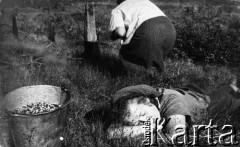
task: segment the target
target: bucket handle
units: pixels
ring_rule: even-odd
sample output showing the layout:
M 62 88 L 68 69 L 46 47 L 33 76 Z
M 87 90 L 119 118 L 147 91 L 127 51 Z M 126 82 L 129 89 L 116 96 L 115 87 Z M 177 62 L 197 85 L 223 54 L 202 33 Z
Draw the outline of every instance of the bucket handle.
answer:
M 65 93 L 66 94 L 66 98 L 62 104 L 63 104 L 63 106 L 59 108 L 63 108 L 70 103 L 70 101 L 71 95 L 69 90 L 63 85 L 59 86 L 61 87 L 61 91 Z

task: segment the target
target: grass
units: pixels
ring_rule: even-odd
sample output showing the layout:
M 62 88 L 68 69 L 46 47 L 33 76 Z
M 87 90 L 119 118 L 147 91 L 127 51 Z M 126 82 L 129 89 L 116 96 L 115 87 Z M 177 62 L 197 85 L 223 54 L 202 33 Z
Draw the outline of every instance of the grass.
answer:
M 49 46 L 50 42 L 35 38 L 30 35 L 46 36 L 46 23 L 43 21 L 49 17 L 38 9 L 27 9 L 25 13 L 21 13 L 18 20 L 20 21 L 20 30 L 26 33 L 20 33 L 20 37 L 24 45 L 19 45 L 11 36 L 11 34 L 5 34 L 9 37 L 0 36 L 1 41 L 0 48 L 0 64 L 2 93 L 4 95 L 13 90 L 20 87 L 38 84 L 46 84 L 59 86 L 63 84 L 67 86 L 71 92 L 72 99 L 67 120 L 67 126 L 64 133 L 65 145 L 70 147 L 83 146 L 91 146 L 96 147 L 109 146 L 139 146 L 139 140 L 127 140 L 123 138 L 116 140 L 109 140 L 103 131 L 101 122 L 97 121 L 93 124 L 90 124 L 83 119 L 84 115 L 90 110 L 103 106 L 108 106 L 113 94 L 118 90 L 127 86 L 139 84 L 147 84 L 156 87 L 179 88 L 188 83 L 194 83 L 202 87 L 210 86 L 215 87 L 224 84 L 229 83 L 232 78 L 239 75 L 239 69 L 235 67 L 205 63 L 197 63 L 183 52 L 184 46 L 189 46 L 184 39 L 184 27 L 178 27 L 180 41 L 176 44 L 175 48 L 170 57 L 165 60 L 165 71 L 162 75 L 154 76 L 150 76 L 143 73 L 128 75 L 112 75 L 112 71 L 108 69 L 109 62 L 113 66 L 118 67 L 117 63 L 115 59 L 120 47 L 118 42 L 109 42 L 108 35 L 107 25 L 110 18 L 109 12 L 113 7 L 113 5 L 96 5 L 97 14 L 96 20 L 97 26 L 102 29 L 98 32 L 100 36 L 99 47 L 105 56 L 96 64 L 91 64 L 83 60 L 70 59 L 84 50 L 82 39 L 83 13 L 82 4 L 75 4 L 75 7 L 67 6 L 65 11 L 53 10 L 51 15 L 56 16 L 57 34 L 57 41 Z M 179 5 L 175 6 L 162 7 L 176 25 L 187 23 L 183 21 L 185 8 Z M 38 32 L 34 32 L 35 28 L 34 21 L 30 23 L 26 16 L 36 14 L 37 21 L 40 21 L 41 27 Z M 197 16 L 189 16 L 191 21 L 201 24 Z M 194 33 L 201 36 L 201 33 L 193 31 L 189 33 Z M 188 37 L 187 40 L 197 40 L 199 39 Z M 195 46 L 190 46 L 196 50 L 200 49 Z M 179 58 L 179 54 L 182 54 L 184 58 Z M 35 64 L 31 62 L 39 58 Z M 7 39 L 8 43 L 3 44 Z M 199 29 L 195 25 L 194 29 Z M 73 28 L 70 32 L 69 28 Z M 170 11 L 171 9 L 177 11 Z
M 67 146 L 95 146 L 93 147 L 102 146 L 137 146 L 137 141 L 115 140 L 108 140 L 102 129 L 102 125 L 99 121 L 93 124 L 88 124 L 83 118 L 85 114 L 90 110 L 98 107 L 102 105 L 109 105 L 111 96 L 115 91 L 127 86 L 139 84 L 148 84 L 153 86 L 168 87 L 172 87 L 176 88 L 180 87 L 186 83 L 196 83 L 203 86 L 217 86 L 221 84 L 228 83 L 234 75 L 227 67 L 220 67 L 208 66 L 206 71 L 200 66 L 195 65 L 190 61 L 173 61 L 169 59 L 165 61 L 166 70 L 163 76 L 159 77 L 150 77 L 146 75 L 113 77 L 110 77 L 109 74 L 100 72 L 99 70 L 90 64 L 87 64 L 75 62 L 68 63 L 67 65 L 56 65 L 47 63 L 43 63 L 42 68 L 35 65 L 32 67 L 15 67 L 4 71 L 3 81 L 3 93 L 5 94 L 8 92 L 20 87 L 37 84 L 47 84 L 59 86 L 63 84 L 67 85 L 71 92 L 72 100 L 68 117 L 64 136 Z

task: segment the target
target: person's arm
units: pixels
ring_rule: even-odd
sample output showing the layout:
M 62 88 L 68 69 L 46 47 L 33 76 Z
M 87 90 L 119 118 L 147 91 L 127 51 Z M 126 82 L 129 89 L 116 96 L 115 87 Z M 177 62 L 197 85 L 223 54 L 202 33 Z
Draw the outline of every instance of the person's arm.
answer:
M 114 127 L 110 127 L 107 131 L 110 139 L 111 138 L 116 138 L 127 137 L 131 137 L 129 136 L 133 137 L 140 136 L 138 135 L 144 134 L 144 126 L 142 125 L 138 125 L 140 126 L 128 126 Z
M 122 126 L 110 127 L 107 131 L 109 135 L 110 138 L 114 138 L 127 137 L 131 136 L 132 137 L 136 137 L 140 135 L 144 135 L 144 134 L 146 130 L 146 125 L 140 125 L 136 126 Z M 156 126 L 158 131 L 161 131 L 163 127 L 162 125 L 163 125 L 165 121 L 164 119 L 160 124 L 159 120 L 160 121 L 158 118 L 157 122 L 157 126 Z M 149 127 L 154 127 L 156 125 L 154 124 L 150 124 L 151 126 Z M 149 128 L 151 129 L 153 128 Z
M 111 14 L 111 18 L 109 26 L 109 29 L 111 32 L 110 38 L 113 40 L 122 39 L 124 39 L 127 33 L 125 26 L 124 20 L 123 17 L 122 11 L 118 9 L 114 9 Z
M 126 36 L 126 28 L 124 27 L 118 27 L 113 31 L 112 32 L 110 38 L 113 40 L 121 39 L 124 40 Z

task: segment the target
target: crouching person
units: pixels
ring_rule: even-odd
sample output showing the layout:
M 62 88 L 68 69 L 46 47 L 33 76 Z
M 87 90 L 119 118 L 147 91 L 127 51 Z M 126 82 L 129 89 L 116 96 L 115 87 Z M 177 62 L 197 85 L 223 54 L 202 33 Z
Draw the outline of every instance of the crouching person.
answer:
M 184 101 L 182 101 L 182 94 L 176 91 L 171 92 L 171 94 L 164 94 L 150 86 L 146 85 L 138 85 L 124 88 L 117 92 L 114 96 L 114 103 L 111 114 L 111 118 L 112 123 L 107 130 L 110 138 L 133 137 L 141 138 L 145 139 L 144 134 L 146 135 L 146 126 L 150 119 L 157 121 L 150 121 L 150 123 L 155 123 L 149 126 L 158 130 L 157 135 L 160 134 L 161 139 L 160 141 L 167 144 L 174 144 L 174 141 L 177 139 L 175 134 L 179 133 L 184 132 L 185 127 L 190 124 L 190 113 Z M 153 135 L 153 129 L 150 129 L 149 133 Z M 149 143 L 149 145 L 154 142 L 152 139 Z M 151 138 L 154 139 L 156 144 L 156 138 Z M 184 127 L 178 127 L 182 125 Z
M 119 54 L 123 65 L 127 71 L 131 72 L 146 71 L 150 73 L 158 72 L 162 72 L 164 69 L 164 65 L 163 60 L 174 46 L 176 38 L 176 32 L 174 26 L 170 20 L 156 5 L 149 0 L 117 0 L 118 6 L 112 10 L 110 23 L 109 28 L 111 32 L 111 39 L 114 40 L 121 39 L 122 46 Z

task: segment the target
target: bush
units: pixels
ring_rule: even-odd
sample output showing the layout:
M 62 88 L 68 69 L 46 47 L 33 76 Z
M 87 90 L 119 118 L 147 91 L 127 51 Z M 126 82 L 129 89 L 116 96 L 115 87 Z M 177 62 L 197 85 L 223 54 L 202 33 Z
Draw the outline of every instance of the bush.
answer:
M 218 18 L 212 13 L 205 15 L 200 15 L 199 12 L 195 13 L 194 14 L 194 10 L 190 11 L 188 7 L 188 11 L 184 20 L 179 23 L 175 24 L 177 32 L 177 38 L 176 42 L 175 47 L 169 56 L 169 57 L 174 58 L 188 58 L 192 59 L 196 63 L 206 63 L 220 65 L 227 65 L 236 67 L 240 65 L 240 47 L 239 40 L 240 42 L 239 31 L 240 33 L 239 21 L 240 19 L 236 17 L 230 19 L 227 14 L 222 16 Z M 201 14 L 205 14 L 206 9 L 201 9 Z

